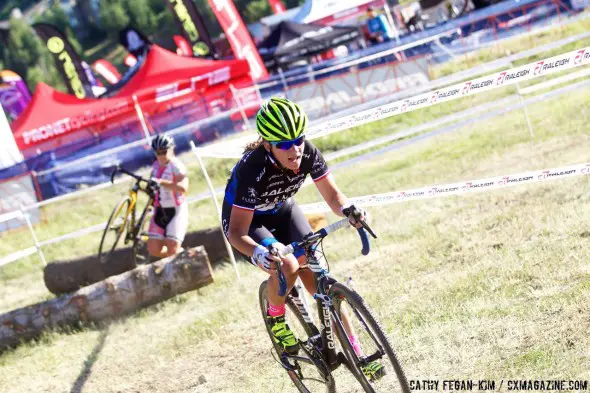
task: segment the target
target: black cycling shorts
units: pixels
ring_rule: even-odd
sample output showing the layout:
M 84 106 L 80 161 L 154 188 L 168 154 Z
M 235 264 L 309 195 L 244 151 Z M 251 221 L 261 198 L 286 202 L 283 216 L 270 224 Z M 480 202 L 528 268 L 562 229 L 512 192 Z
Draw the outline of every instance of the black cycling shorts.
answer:
M 176 207 L 169 208 L 157 207 L 155 208 L 154 219 L 155 223 L 161 228 L 165 229 L 168 225 L 173 219 L 176 213 Z
M 277 241 L 285 245 L 302 240 L 304 236 L 312 232 L 312 228 L 303 212 L 293 199 L 289 198 L 284 202 L 282 207 L 274 214 L 254 214 L 252 222 L 248 234 L 253 240 L 262 245 L 267 246 Z M 224 233 L 227 238 L 228 232 L 232 206 L 224 202 L 222 210 L 222 221 Z M 303 250 L 293 253 L 297 257 L 303 255 Z M 246 257 L 251 261 L 250 255 Z

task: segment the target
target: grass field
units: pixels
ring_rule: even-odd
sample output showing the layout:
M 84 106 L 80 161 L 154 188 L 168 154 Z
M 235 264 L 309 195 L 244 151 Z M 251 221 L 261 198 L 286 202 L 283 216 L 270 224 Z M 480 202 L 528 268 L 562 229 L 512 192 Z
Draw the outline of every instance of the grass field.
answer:
M 325 245 L 332 272 L 338 280 L 353 276 L 356 289 L 365 297 L 385 327 L 410 379 L 581 379 L 590 380 L 590 344 L 587 333 L 590 319 L 590 268 L 588 264 L 590 229 L 590 185 L 586 176 L 468 196 L 427 200 L 369 209 L 379 236 L 369 257 L 359 257 L 360 245 L 353 231 L 343 231 L 326 240 Z M 240 263 L 241 282 L 236 283 L 232 266 L 223 265 L 215 270 L 215 284 L 149 308 L 129 317 L 76 331 L 47 333 L 38 341 L 0 355 L 0 392 L 290 392 L 295 390 L 270 355 L 270 345 L 257 310 L 257 288 L 265 274 Z M 590 97 L 585 91 L 577 91 L 527 108 L 536 137 L 530 138 L 521 110 L 412 145 L 335 172 L 340 187 L 349 197 L 480 178 L 588 161 Z M 505 88 L 384 120 L 314 141 L 324 152 L 334 151 L 516 93 L 514 88 Z M 35 226 L 41 241 L 105 221 L 116 201 L 126 192 L 126 184 L 42 209 L 43 222 Z M 44 287 L 39 258 L 35 256 L 0 268 L 0 313 L 52 297 Z M 87 255 L 97 249 L 100 233 L 43 248 L 49 261 Z M 211 200 L 191 205 L 190 229 L 217 226 Z M 0 257 L 33 244 L 27 229 L 0 235 Z M 207 160 L 207 166 L 216 186 L 222 186 L 235 160 Z M 590 23 L 583 21 L 564 30 L 558 28 L 542 34 L 548 42 L 589 29 Z M 207 190 L 195 161 L 189 164 L 191 195 Z M 338 371 L 339 392 L 357 391 L 346 373 Z M 318 200 L 318 193 L 311 187 L 302 190 L 296 198 L 301 204 Z M 502 51 L 473 55 L 480 62 L 504 56 Z M 455 71 L 473 66 L 469 56 L 451 66 Z M 588 40 L 539 57 L 546 57 L 588 45 Z M 518 51 L 530 46 L 530 42 L 508 42 L 509 50 Z M 442 67 L 438 75 L 449 73 Z
M 338 233 L 324 242 L 332 272 L 340 280 L 352 275 L 356 288 L 372 306 L 389 335 L 410 379 L 467 379 L 548 378 L 590 380 L 590 341 L 587 334 L 590 317 L 590 270 L 588 265 L 590 229 L 590 185 L 587 177 L 519 187 L 468 196 L 426 200 L 370 209 L 378 238 L 369 257 L 359 257 L 360 245 L 353 231 Z M 293 392 L 287 377 L 270 356 L 270 345 L 257 310 L 257 287 L 265 274 L 241 263 L 242 282 L 236 283 L 230 265 L 215 269 L 215 284 L 144 310 L 132 316 L 74 332 L 48 332 L 39 342 L 27 344 L 0 356 L 0 392 Z M 588 123 L 590 96 L 583 90 L 528 108 L 536 138 L 529 137 L 522 112 L 516 112 L 422 142 L 335 173 L 340 187 L 350 196 L 493 176 L 588 161 Z M 39 290 L 26 284 L 35 273 L 22 267 L 2 273 L 8 277 L 0 288 L 4 304 L 22 304 Z M 194 226 L 215 222 L 210 201 L 192 206 Z M 339 391 L 357 391 L 345 372 L 337 372 Z M 312 188 L 302 190 L 297 199 L 302 203 L 318 199 Z M 88 206 L 106 205 L 106 194 L 86 201 Z M 224 177 L 224 164 L 218 164 L 214 169 L 216 183 Z M 368 126 L 358 133 L 372 132 Z

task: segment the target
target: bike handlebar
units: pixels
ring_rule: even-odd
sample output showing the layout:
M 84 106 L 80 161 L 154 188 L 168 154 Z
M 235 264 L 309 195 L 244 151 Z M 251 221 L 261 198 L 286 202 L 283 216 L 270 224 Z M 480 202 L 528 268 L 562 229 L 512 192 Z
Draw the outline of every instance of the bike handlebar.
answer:
M 139 182 L 144 181 L 147 185 L 147 186 L 153 189 L 159 189 L 159 185 L 153 181 L 142 177 L 121 167 L 116 167 L 113 171 L 111 175 L 111 183 L 114 183 L 114 176 L 119 172 L 123 173 L 131 177 L 136 179 Z
M 281 250 L 273 246 L 269 246 L 269 250 L 273 255 L 281 257 L 291 254 L 298 248 L 306 248 L 316 243 L 331 233 L 351 225 L 349 219 L 345 218 L 323 228 L 314 233 L 311 233 L 300 242 L 294 242 L 286 246 Z M 375 238 L 377 237 L 366 222 L 359 220 L 363 228 L 357 228 L 362 244 L 362 255 L 368 255 L 370 251 L 370 244 L 367 232 L 368 232 Z M 279 283 L 279 296 L 285 296 L 287 288 L 287 284 L 280 262 L 277 266 L 277 276 Z

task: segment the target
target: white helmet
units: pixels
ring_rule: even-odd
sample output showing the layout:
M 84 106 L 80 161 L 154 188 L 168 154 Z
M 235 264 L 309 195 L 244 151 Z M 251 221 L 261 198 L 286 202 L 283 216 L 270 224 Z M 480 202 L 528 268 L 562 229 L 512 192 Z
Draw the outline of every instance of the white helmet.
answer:
M 162 135 L 158 134 L 157 136 L 153 138 L 152 143 L 151 145 L 153 150 L 166 150 L 174 146 L 175 145 L 174 141 L 172 137 L 166 135 Z

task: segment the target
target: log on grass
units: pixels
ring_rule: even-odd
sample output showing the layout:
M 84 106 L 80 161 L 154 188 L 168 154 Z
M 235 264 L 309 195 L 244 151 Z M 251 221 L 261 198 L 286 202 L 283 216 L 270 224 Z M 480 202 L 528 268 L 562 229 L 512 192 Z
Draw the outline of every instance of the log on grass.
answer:
M 82 258 L 62 261 L 55 261 L 47 265 L 44 269 L 44 281 L 48 290 L 57 295 L 73 292 L 83 287 L 97 282 L 114 275 L 129 271 L 135 267 L 132 250 L 130 247 L 115 249 L 113 256 L 101 264 L 97 253 Z M 210 261 L 213 264 L 229 258 L 225 246 L 222 233 L 220 228 L 211 228 L 188 233 L 182 246 L 187 249 L 193 247 L 204 246 Z
M 102 264 L 96 254 L 75 259 L 54 262 L 47 264 L 44 268 L 44 281 L 46 286 L 49 291 L 57 295 L 74 292 L 78 289 L 105 279 L 105 278 L 123 273 L 131 270 L 135 267 L 132 250 L 128 247 L 114 250 L 112 259 Z
M 213 282 L 211 266 L 204 247 L 197 247 L 147 265 L 140 266 L 130 271 L 111 277 L 70 294 L 0 315 L 0 350 L 17 345 L 21 342 L 36 338 L 45 330 L 59 327 L 74 326 L 90 322 L 98 322 L 130 313 L 143 307 L 157 303 L 179 294 L 200 288 Z

